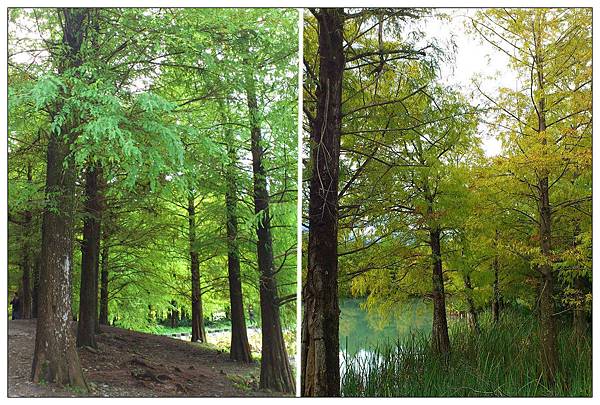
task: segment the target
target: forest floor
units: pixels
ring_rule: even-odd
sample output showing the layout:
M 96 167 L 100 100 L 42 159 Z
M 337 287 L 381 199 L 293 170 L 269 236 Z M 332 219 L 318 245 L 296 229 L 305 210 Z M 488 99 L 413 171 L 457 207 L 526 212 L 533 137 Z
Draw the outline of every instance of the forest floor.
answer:
M 87 394 L 47 384 L 35 384 L 29 381 L 35 342 L 36 320 L 17 320 L 8 322 L 8 397 L 68 397 L 83 396 L 106 397 L 190 397 L 213 396 L 224 397 L 271 396 L 280 394 L 258 390 L 259 362 L 248 365 L 231 361 L 228 357 L 228 353 L 201 345 L 168 337 L 137 332 L 106 326 L 101 326 L 101 333 L 97 335 L 98 349 L 78 348 L 80 361 L 91 392 Z

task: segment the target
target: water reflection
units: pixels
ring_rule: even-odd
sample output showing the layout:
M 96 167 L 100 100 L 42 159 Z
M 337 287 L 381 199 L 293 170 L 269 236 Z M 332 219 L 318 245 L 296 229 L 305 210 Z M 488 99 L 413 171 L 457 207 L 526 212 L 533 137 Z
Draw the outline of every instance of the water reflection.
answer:
M 364 349 L 360 349 L 349 357 L 347 351 L 341 350 L 339 355 L 340 367 L 340 375 L 344 375 L 348 366 L 353 367 L 361 366 L 359 368 L 367 371 L 368 372 L 371 366 L 375 363 L 380 366 L 382 361 L 379 355 L 375 360 L 375 353 L 369 350 Z
M 340 319 L 340 365 L 342 366 L 344 356 L 357 356 L 367 358 L 370 349 L 390 345 L 396 345 L 399 339 L 404 340 L 414 334 L 430 334 L 432 322 L 432 307 L 430 303 L 415 299 L 398 305 L 397 310 L 387 316 L 382 316 L 375 312 L 369 312 L 360 305 L 366 301 L 363 299 L 345 299 L 340 301 L 341 314 Z

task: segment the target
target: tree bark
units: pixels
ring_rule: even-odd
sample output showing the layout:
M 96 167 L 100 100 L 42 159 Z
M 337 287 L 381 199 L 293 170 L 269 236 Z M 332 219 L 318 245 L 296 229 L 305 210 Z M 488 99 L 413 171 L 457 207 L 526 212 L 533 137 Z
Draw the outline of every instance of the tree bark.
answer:
M 550 195 L 548 173 L 546 169 L 542 169 L 538 174 L 538 204 L 540 247 L 541 253 L 545 260 L 539 267 L 541 276 L 540 285 L 540 338 L 542 350 L 541 355 L 541 361 L 545 381 L 551 386 L 555 384 L 559 362 L 554 314 L 555 310 L 553 297 L 554 283 L 554 277 L 552 269 L 551 246 L 551 216 Z M 536 110 L 538 119 L 538 136 L 543 147 L 547 146 L 546 129 L 546 102 L 544 94 L 545 83 L 544 70 L 544 62 L 542 34 L 543 18 L 537 17 L 535 24 L 539 29 L 534 31 L 534 41 L 537 87 L 541 95 L 537 100 Z
M 172 300 L 171 303 L 172 307 L 170 313 L 170 324 L 171 328 L 175 328 L 178 324 L 179 320 L 179 313 L 177 303 L 176 301 Z
M 103 236 L 101 256 L 100 288 L 100 301 L 99 324 L 104 325 L 108 325 L 108 308 L 109 276 L 109 247 L 107 234 L 104 230 Z
M 238 229 L 237 215 L 236 211 L 237 205 L 237 188 L 235 176 L 235 166 L 237 159 L 236 153 L 231 134 L 228 131 L 226 140 L 230 162 L 227 171 L 226 211 L 227 215 L 228 271 L 231 313 L 231 333 L 230 358 L 234 360 L 248 363 L 252 361 L 251 353 L 247 335 L 240 270 L 240 263 L 239 248 L 237 239 Z
M 22 269 L 21 288 L 21 319 L 30 319 L 32 315 L 32 282 L 31 280 L 33 271 L 32 266 L 32 218 L 33 216 L 30 208 L 23 213 L 23 234 L 24 236 L 22 250 L 22 260 L 21 265 Z M 31 163 L 27 163 L 27 181 L 30 186 L 32 182 L 32 167 Z M 28 201 L 28 205 L 31 206 L 31 201 Z
M 76 137 L 74 130 L 77 126 L 71 116 L 61 127 L 60 136 L 54 130 L 50 135 L 47 152 L 46 195 L 47 204 L 43 214 L 43 226 L 39 302 L 35 349 L 33 358 L 31 379 L 37 383 L 43 381 L 87 389 L 75 345 L 71 321 L 71 284 L 73 223 L 75 188 L 75 168 L 70 149 Z M 88 20 L 88 11 L 84 9 L 61 9 L 63 24 L 63 43 L 65 47 L 64 60 L 58 60 L 59 73 L 82 64 L 79 53 L 85 33 Z M 59 105 L 56 112 L 61 110 Z
M 35 256 L 33 267 L 32 282 L 32 318 L 38 318 L 38 308 L 39 286 L 39 278 L 41 262 L 41 255 L 39 251 Z
M 98 320 L 97 306 L 98 300 L 97 273 L 99 258 L 99 248 L 101 232 L 102 198 L 99 186 L 99 179 L 102 175 L 102 168 L 98 165 L 90 165 L 86 170 L 85 177 L 86 181 L 85 188 L 86 199 L 84 205 L 85 212 L 83 230 L 81 277 L 79 318 L 77 334 L 77 347 L 87 346 L 96 348 L 96 324 Z
M 190 261 L 192 288 L 192 296 L 191 300 L 192 312 L 192 333 L 191 342 L 207 342 L 206 331 L 204 325 L 201 297 L 201 293 L 199 267 L 199 257 L 197 248 L 196 233 L 196 224 L 195 199 L 191 190 L 188 194 L 188 219 L 189 227 L 188 231 L 190 255 Z
M 430 231 L 430 245 L 433 263 L 432 282 L 433 288 L 432 292 L 433 302 L 433 317 L 432 340 L 434 350 L 441 354 L 447 355 L 450 351 L 450 346 L 446 313 L 445 297 L 442 262 L 440 237 L 441 233 L 439 229 L 434 229 Z
M 95 274 L 94 285 L 95 311 L 94 315 L 95 333 L 97 334 L 101 333 L 100 327 L 99 314 L 99 292 L 100 284 L 99 286 L 100 266 L 100 257 L 101 253 L 100 249 L 101 239 L 101 234 L 97 241 L 96 252 L 97 252 L 95 265 L 95 269 L 94 274 Z
M 317 100 L 317 114 L 311 129 L 311 171 L 309 205 L 309 225 L 308 266 L 305 284 L 303 289 L 304 316 L 302 325 L 301 380 L 301 396 L 339 396 L 340 384 L 339 351 L 338 261 L 337 257 L 339 157 L 340 153 L 342 81 L 345 63 L 345 56 L 343 50 L 343 17 L 341 9 L 322 9 L 316 14 L 319 30 L 319 81 L 316 92 Z
M 538 267 L 541 274 L 540 303 L 540 338 L 542 346 L 541 358 L 546 382 L 551 385 L 555 383 L 557 368 L 558 370 L 558 354 L 554 316 L 555 309 L 553 296 L 554 284 L 554 277 L 551 263 L 551 211 L 549 199 L 549 191 L 548 176 L 546 175 L 540 179 L 538 184 L 539 194 L 539 229 L 541 254 L 547 260 Z M 545 119 L 540 120 L 540 127 L 545 132 Z M 543 112 L 543 101 L 541 107 Z
M 294 393 L 294 382 L 284 342 L 280 318 L 277 284 L 275 273 L 270 223 L 269 200 L 266 172 L 263 165 L 263 150 L 258 107 L 253 78 L 248 76 L 246 92 L 251 125 L 251 143 L 253 174 L 255 214 L 259 217 L 257 227 L 257 247 L 258 265 L 260 274 L 259 289 L 261 312 L 261 323 L 262 335 L 260 388 L 289 393 Z

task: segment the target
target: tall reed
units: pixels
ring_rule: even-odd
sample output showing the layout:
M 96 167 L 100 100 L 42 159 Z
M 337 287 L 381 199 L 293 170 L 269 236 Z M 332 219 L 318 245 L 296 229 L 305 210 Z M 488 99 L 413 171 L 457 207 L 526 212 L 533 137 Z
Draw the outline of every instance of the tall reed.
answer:
M 439 396 L 463 397 L 512 396 L 525 397 L 548 396 L 568 397 L 592 396 L 592 358 L 591 335 L 577 342 L 568 323 L 559 324 L 559 353 L 561 366 L 555 386 L 549 387 L 543 381 L 539 358 L 540 348 L 535 317 L 512 310 L 506 310 L 498 326 L 493 324 L 488 313 L 481 315 L 481 332 L 478 336 L 470 330 L 464 321 L 454 321 L 450 328 L 452 352 L 448 357 L 438 355 L 432 351 L 429 336 L 422 334 L 415 334 L 409 337 L 370 348 L 369 355 L 363 352 L 352 355 L 342 354 L 342 396 L 388 397 L 393 396 L 422 397 Z

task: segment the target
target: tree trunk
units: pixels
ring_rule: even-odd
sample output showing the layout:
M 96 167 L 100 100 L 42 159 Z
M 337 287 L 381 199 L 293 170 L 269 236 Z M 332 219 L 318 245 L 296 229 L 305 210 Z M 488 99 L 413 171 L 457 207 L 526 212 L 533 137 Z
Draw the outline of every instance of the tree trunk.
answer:
M 77 127 L 77 123 L 68 118 L 61 128 L 60 135 L 53 131 L 50 135 L 47 153 L 46 194 L 47 203 L 43 215 L 43 224 L 40 284 L 37 328 L 31 378 L 36 383 L 43 381 L 87 389 L 76 349 L 71 320 L 71 284 L 73 223 L 75 188 L 75 176 L 74 160 L 70 152 L 70 148 L 76 137 L 73 129 Z M 58 61 L 59 74 L 69 69 L 80 65 L 79 51 L 85 34 L 85 25 L 88 21 L 88 11 L 84 9 L 61 9 L 63 24 L 63 43 L 65 47 L 64 60 Z
M 312 169 L 310 182 L 308 264 L 306 280 L 303 289 L 304 316 L 302 325 L 301 380 L 301 396 L 339 396 L 340 384 L 339 353 L 339 318 L 337 240 L 338 228 L 338 189 L 340 140 L 342 116 L 341 111 L 342 83 L 345 61 L 343 49 L 343 18 L 341 9 L 321 9 L 316 16 L 319 28 L 319 82 L 316 93 L 318 99 L 316 116 L 311 131 L 311 159 Z
M 32 292 L 32 318 L 38 318 L 38 308 L 39 286 L 39 278 L 41 262 L 41 257 L 40 252 L 36 253 L 33 268 L 32 281 L 33 279 Z
M 30 319 L 32 315 L 32 284 L 31 280 L 33 271 L 32 268 L 32 236 L 32 212 L 28 208 L 23 215 L 23 229 L 24 237 L 22 249 L 22 257 L 21 300 L 21 319 Z M 31 163 L 28 163 L 27 168 L 27 181 L 30 186 L 32 182 L 32 168 Z M 31 201 L 28 201 L 28 205 L 31 206 Z
M 432 292 L 433 300 L 433 320 L 432 337 L 433 347 L 438 353 L 446 355 L 450 353 L 450 346 L 446 314 L 445 296 L 441 254 L 440 229 L 434 229 L 430 231 L 430 244 L 432 255 L 433 266 L 432 281 L 433 288 Z
M 493 286 L 492 311 L 492 316 L 494 324 L 498 324 L 500 315 L 500 303 L 501 297 L 499 285 L 499 259 L 497 251 L 497 246 L 499 235 L 498 229 L 496 230 L 495 243 L 495 250 L 493 262 L 494 279 Z
M 106 231 L 104 231 L 103 236 L 102 248 L 101 255 L 101 263 L 100 286 L 100 303 L 99 320 L 99 324 L 104 325 L 108 325 L 108 305 L 109 279 L 108 275 L 109 271 L 109 248 L 108 239 Z
M 237 240 L 238 228 L 236 208 L 237 208 L 237 188 L 234 169 L 237 159 L 235 148 L 233 144 L 233 140 L 229 132 L 226 141 L 230 160 L 227 175 L 226 207 L 227 219 L 228 268 L 228 273 L 231 311 L 231 334 L 230 357 L 232 360 L 244 362 L 248 363 L 252 361 L 251 353 L 247 335 L 240 270 L 240 263 L 239 248 Z
M 199 258 L 197 248 L 196 234 L 195 199 L 192 191 L 189 191 L 188 198 L 188 221 L 189 225 L 188 234 L 189 238 L 190 258 L 192 289 L 192 333 L 191 342 L 207 342 L 202 309 L 199 267 Z
M 541 178 L 538 185 L 540 194 L 539 209 L 539 228 L 541 253 L 548 261 L 539 266 L 539 270 L 541 274 L 540 303 L 540 339 L 542 348 L 541 359 L 546 382 L 551 386 L 555 383 L 558 366 L 558 355 L 554 315 L 555 309 L 553 296 L 554 284 L 554 278 L 550 262 L 551 258 L 551 210 L 549 202 L 548 176 Z
M 95 333 L 97 334 L 101 333 L 100 327 L 99 314 L 99 291 L 100 285 L 99 287 L 100 266 L 100 257 L 101 253 L 100 248 L 101 236 L 98 238 L 96 250 L 97 254 L 95 265 L 95 269 L 94 274 L 95 274 L 94 285 L 95 308 L 96 310 L 94 315 Z
M 170 312 L 170 324 L 171 328 L 173 328 L 177 327 L 179 319 L 179 312 L 177 308 L 177 302 L 173 300 L 172 302 L 171 300 L 171 304 L 173 307 Z
M 77 334 L 77 347 L 87 346 L 97 348 L 95 336 L 98 317 L 97 308 L 98 297 L 97 292 L 98 276 L 97 272 L 99 257 L 99 247 L 101 232 L 102 199 L 99 187 L 99 177 L 103 175 L 99 165 L 87 167 L 85 175 L 86 182 L 85 187 L 85 193 L 86 199 L 84 205 L 85 212 L 83 230 L 82 256 L 79 318 Z
M 551 212 L 548 173 L 546 169 L 542 169 L 537 175 L 539 179 L 538 184 L 539 197 L 538 201 L 540 246 L 541 252 L 546 261 L 538 267 L 541 274 L 540 303 L 540 340 L 542 348 L 541 357 L 541 362 L 545 380 L 550 387 L 555 384 L 559 362 L 554 314 L 555 310 L 553 297 L 554 277 L 552 270 L 551 245 Z M 543 20 L 536 16 L 535 26 L 539 28 L 536 33 L 534 29 L 534 46 L 535 52 L 534 61 L 536 65 L 537 85 L 540 96 L 537 101 L 536 109 L 538 120 L 538 134 L 544 155 L 547 143 L 546 132 L 546 119 L 544 63 L 542 32 Z
M 95 330 L 96 334 L 101 333 L 100 324 L 99 304 L 100 296 L 99 298 L 100 280 L 99 281 L 100 274 L 101 248 L 102 234 L 101 228 L 97 239 L 95 267 L 94 292 L 96 310 L 94 315 L 95 321 Z M 100 220 L 101 222 L 106 209 L 106 205 L 104 197 L 107 184 L 104 175 L 102 167 L 99 164 L 98 186 L 99 190 L 101 214 L 100 215 Z
M 262 137 L 259 120 L 259 113 L 253 78 L 249 77 L 247 81 L 247 100 L 251 126 L 251 143 L 253 175 L 255 214 L 260 217 L 257 226 L 257 248 L 258 264 L 260 275 L 259 284 L 262 336 L 260 388 L 289 393 L 294 393 L 294 382 L 284 342 L 280 319 L 278 295 L 274 264 L 270 223 L 269 200 L 266 172 L 262 163 L 264 151 L 262 144 Z
M 473 288 L 471 282 L 470 275 L 465 275 L 463 279 L 465 287 L 467 291 L 467 302 L 468 308 L 467 319 L 469 327 L 475 334 L 480 334 L 480 328 L 478 320 L 478 314 L 476 308 L 475 303 L 472 296 L 473 292 Z

